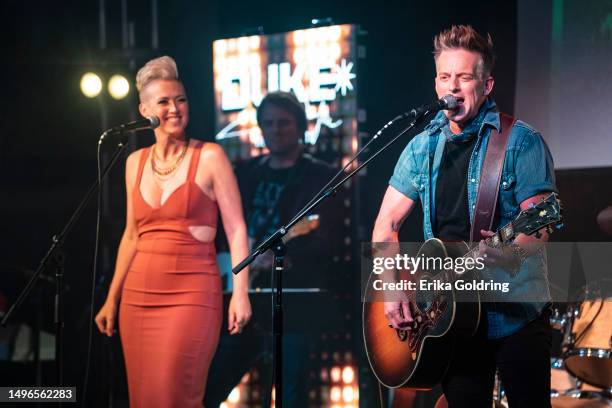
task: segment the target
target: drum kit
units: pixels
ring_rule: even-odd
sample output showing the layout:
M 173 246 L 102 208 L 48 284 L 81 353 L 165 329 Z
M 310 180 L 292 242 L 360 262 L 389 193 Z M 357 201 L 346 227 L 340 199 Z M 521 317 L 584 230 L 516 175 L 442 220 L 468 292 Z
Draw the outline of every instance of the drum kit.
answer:
M 601 407 L 612 406 L 612 361 L 611 357 L 612 337 L 612 298 L 609 298 L 611 281 L 607 280 L 586 286 L 582 293 L 582 301 L 569 304 L 565 312 L 561 312 L 556 308 L 550 320 L 552 327 L 562 333 L 563 339 L 561 346 L 562 350 L 562 358 L 553 360 L 551 375 L 551 399 L 554 407 Z
M 551 404 L 553 408 L 589 408 L 612 407 L 612 361 L 611 357 L 612 339 L 612 298 L 604 291 L 612 288 L 612 281 L 607 280 L 583 289 L 581 295 L 582 301 L 568 304 L 565 312 L 555 308 L 550 320 L 551 326 L 562 333 L 561 358 L 553 358 L 551 362 Z M 500 382 L 497 376 L 494 397 L 494 408 L 504 408 L 508 406 Z

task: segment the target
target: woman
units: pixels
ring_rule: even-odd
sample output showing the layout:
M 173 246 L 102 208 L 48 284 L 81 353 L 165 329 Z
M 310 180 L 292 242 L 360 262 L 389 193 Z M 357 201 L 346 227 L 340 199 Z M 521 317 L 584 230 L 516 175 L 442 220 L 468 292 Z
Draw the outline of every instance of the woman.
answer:
M 217 345 L 222 319 L 222 295 L 220 278 L 215 259 L 214 241 L 219 207 L 234 265 L 248 255 L 247 236 L 238 188 L 229 160 L 218 145 L 187 140 L 185 134 L 188 118 L 188 102 L 173 59 L 166 56 L 149 61 L 138 73 L 136 80 L 140 98 L 139 111 L 145 117 L 157 116 L 161 123 L 155 130 L 156 144 L 132 153 L 126 163 L 127 211 L 126 227 L 119 246 L 114 276 L 105 302 L 95 319 L 99 331 L 112 337 L 119 308 L 119 328 L 126 364 L 130 402 L 131 407 L 201 407 L 209 365 Z M 228 328 L 231 334 L 239 333 L 251 317 L 251 308 L 248 297 L 248 271 L 244 270 L 234 277 L 234 288 L 229 307 Z

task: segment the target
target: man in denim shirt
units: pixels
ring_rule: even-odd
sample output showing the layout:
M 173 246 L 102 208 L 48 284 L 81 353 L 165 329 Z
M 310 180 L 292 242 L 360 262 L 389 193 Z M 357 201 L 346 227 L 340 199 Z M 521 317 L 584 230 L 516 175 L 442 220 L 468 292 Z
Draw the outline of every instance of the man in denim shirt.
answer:
M 439 112 L 426 128 L 408 144 L 399 159 L 383 200 L 373 232 L 372 242 L 397 242 L 400 226 L 420 199 L 424 212 L 424 234 L 426 239 L 435 237 L 452 241 L 460 240 L 469 241 L 482 167 L 491 128 L 500 131 L 500 116 L 494 101 L 489 97 L 495 83 L 491 73 L 494 62 L 493 45 L 490 36 L 486 39 L 469 26 L 454 26 L 434 38 L 434 57 L 436 64 L 435 88 L 439 98 L 450 93 L 459 101 L 457 110 Z M 511 245 L 503 250 L 492 249 L 480 241 L 480 252 L 493 274 L 503 272 L 512 265 L 520 265 L 518 272 L 510 281 L 510 292 L 486 304 L 477 333 L 473 338 L 456 340 L 455 352 L 441 385 L 451 407 L 490 407 L 495 370 L 497 366 L 511 407 L 550 407 L 550 356 L 551 336 L 546 305 L 550 300 L 546 275 L 546 261 L 543 251 L 535 249 L 548 239 L 545 231 L 538 237 L 519 234 Z M 507 224 L 522 210 L 556 190 L 551 155 L 540 134 L 524 122 L 517 121 L 511 130 L 504 160 L 495 228 Z M 407 329 L 413 321 L 408 302 L 385 302 L 385 314 L 393 327 Z M 484 237 L 494 235 L 489 231 L 480 231 Z M 511 302 L 519 298 L 531 301 Z

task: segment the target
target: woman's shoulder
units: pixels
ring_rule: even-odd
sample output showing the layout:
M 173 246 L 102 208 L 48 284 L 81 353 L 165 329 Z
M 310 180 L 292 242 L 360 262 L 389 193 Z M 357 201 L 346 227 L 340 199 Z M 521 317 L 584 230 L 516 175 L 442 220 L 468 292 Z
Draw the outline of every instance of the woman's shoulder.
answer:
M 147 146 L 136 150 L 132 152 L 129 154 L 127 159 L 126 166 L 136 166 L 139 162 L 141 160 L 142 156 L 150 147 L 151 146 Z
M 205 158 L 209 160 L 227 160 L 227 156 L 223 148 L 219 144 L 212 142 L 194 141 L 194 148 L 201 147 L 201 159 Z

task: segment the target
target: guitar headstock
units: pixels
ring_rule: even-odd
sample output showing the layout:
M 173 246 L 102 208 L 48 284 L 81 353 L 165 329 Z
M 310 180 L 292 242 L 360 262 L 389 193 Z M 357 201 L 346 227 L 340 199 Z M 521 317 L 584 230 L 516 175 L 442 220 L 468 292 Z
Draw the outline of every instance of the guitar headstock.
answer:
M 319 227 L 320 223 L 319 214 L 313 214 L 302 218 L 291 228 L 285 236 L 284 241 L 286 243 L 290 240 L 297 237 L 308 234 Z
M 521 211 L 512 223 L 512 229 L 515 236 L 520 233 L 528 235 L 536 234 L 545 227 L 549 233 L 553 233 L 553 227 L 559 230 L 562 226 L 563 217 L 561 213 L 562 209 L 561 203 L 556 193 L 552 193 L 538 203 L 533 205 L 529 208 Z

